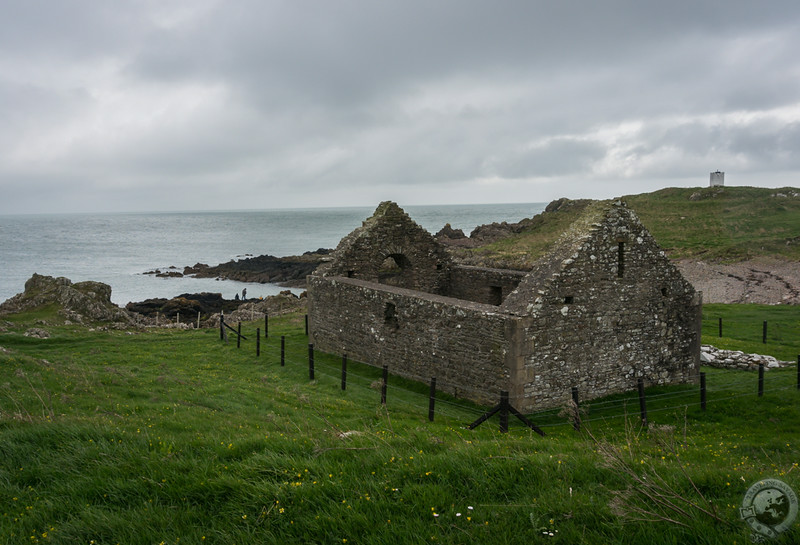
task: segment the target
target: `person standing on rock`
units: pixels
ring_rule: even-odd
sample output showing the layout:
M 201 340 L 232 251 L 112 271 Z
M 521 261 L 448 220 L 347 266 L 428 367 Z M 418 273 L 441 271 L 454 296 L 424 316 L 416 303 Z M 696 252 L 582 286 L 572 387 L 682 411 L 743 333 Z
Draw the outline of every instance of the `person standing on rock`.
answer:
M 244 288 L 242 292 L 242 301 L 246 301 L 246 288 Z

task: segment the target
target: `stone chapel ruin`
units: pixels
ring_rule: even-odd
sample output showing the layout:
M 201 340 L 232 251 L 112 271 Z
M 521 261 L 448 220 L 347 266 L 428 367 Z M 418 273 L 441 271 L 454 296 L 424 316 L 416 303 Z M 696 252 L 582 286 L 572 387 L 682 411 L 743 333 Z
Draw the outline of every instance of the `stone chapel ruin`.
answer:
M 502 390 L 508 390 L 513 407 L 528 413 L 561 405 L 570 398 L 571 387 L 578 387 L 582 400 L 635 389 L 639 377 L 649 385 L 694 381 L 699 369 L 701 309 L 701 296 L 671 263 L 631 209 L 619 202 L 601 202 L 586 208 L 580 218 L 526 271 L 456 265 L 445 247 L 393 202 L 382 202 L 370 218 L 341 240 L 330 261 L 308 277 L 309 341 L 318 349 L 375 365 L 388 365 L 391 373 L 426 382 L 433 376 L 447 392 L 487 405 L 495 404 Z

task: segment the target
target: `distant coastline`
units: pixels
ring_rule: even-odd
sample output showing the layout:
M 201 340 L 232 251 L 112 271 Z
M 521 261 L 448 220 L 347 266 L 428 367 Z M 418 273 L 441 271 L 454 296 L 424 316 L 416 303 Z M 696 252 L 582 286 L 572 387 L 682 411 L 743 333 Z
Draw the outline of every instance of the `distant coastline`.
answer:
M 275 295 L 287 288 L 276 284 L 245 283 L 209 278 L 158 278 L 143 273 L 149 270 L 182 267 L 198 263 L 219 264 L 248 255 L 292 256 L 320 248 L 334 248 L 341 238 L 359 225 L 372 212 L 373 207 L 209 212 L 26 215 L 22 216 L 0 216 L 0 254 L 3 258 L 4 273 L 0 278 L 0 302 L 24 291 L 24 282 L 35 273 L 56 277 L 63 276 L 75 282 L 90 280 L 106 283 L 112 287 L 112 301 L 123 307 L 129 302 L 161 297 L 170 298 L 182 293 L 217 292 L 227 299 L 232 299 L 245 288 L 252 297 Z M 447 222 L 468 231 L 476 226 L 493 221 L 515 221 L 539 213 L 547 203 L 530 204 L 417 206 L 407 207 L 416 221 L 434 233 Z

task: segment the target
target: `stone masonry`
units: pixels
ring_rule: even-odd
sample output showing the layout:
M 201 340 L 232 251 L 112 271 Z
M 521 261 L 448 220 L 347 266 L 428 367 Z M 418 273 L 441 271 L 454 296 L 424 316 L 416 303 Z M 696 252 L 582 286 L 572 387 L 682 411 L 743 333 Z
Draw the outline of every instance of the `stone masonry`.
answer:
M 340 242 L 330 263 L 308 277 L 309 338 L 322 352 L 347 353 L 350 358 L 374 365 L 388 365 L 391 372 L 424 382 L 435 376 L 439 386 L 450 393 L 485 404 L 496 404 L 501 390 L 509 390 L 512 405 L 525 413 L 558 406 L 569 400 L 571 388 L 577 386 L 582 400 L 634 389 L 640 377 L 649 385 L 694 381 L 699 369 L 701 298 L 666 257 L 632 211 L 619 201 L 593 204 L 550 249 L 538 257 L 530 271 L 519 271 L 460 266 L 454 263 L 445 249 L 393 202 L 382 203 L 370 219 Z

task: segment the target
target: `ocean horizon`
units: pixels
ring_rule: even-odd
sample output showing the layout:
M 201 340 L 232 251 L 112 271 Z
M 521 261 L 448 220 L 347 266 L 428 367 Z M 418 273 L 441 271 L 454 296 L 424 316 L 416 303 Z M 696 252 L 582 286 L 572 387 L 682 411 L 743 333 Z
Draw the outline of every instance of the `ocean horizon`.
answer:
M 30 214 L 0 215 L 0 258 L 3 264 L 0 279 L 0 302 L 24 291 L 24 284 L 34 273 L 57 277 L 66 277 L 75 282 L 91 280 L 110 284 L 112 291 L 112 301 L 122 307 L 129 302 L 159 297 L 170 298 L 185 293 L 213 292 L 230 299 L 247 287 L 248 298 L 273 295 L 289 288 L 276 285 L 188 277 L 178 278 L 159 278 L 144 272 L 175 267 L 179 270 L 197 263 L 212 265 L 257 255 L 292 256 L 323 248 L 335 248 L 339 241 L 373 213 L 375 207 L 345 207 L 339 208 L 268 209 L 262 210 Z M 433 234 L 448 223 L 455 229 L 461 229 L 468 235 L 476 226 L 494 222 L 516 222 L 540 213 L 548 203 L 511 203 L 505 204 L 449 205 L 408 205 L 403 207 L 413 220 Z M 295 288 L 292 292 L 299 293 L 304 290 Z

